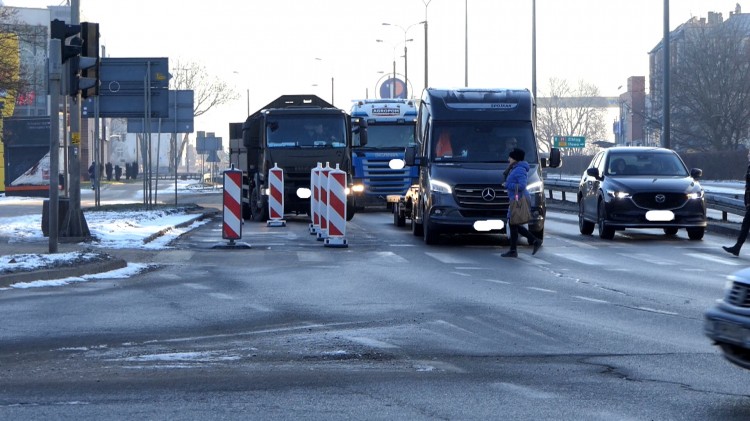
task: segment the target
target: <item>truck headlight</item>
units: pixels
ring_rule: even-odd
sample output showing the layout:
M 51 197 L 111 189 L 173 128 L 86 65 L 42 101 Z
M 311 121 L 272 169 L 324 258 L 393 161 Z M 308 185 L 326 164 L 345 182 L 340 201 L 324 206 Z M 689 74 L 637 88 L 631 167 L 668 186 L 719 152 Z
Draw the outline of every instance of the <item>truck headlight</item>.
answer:
M 354 184 L 351 188 L 351 190 L 355 193 L 359 193 L 364 191 L 364 185 L 362 184 Z
M 450 185 L 444 182 L 437 180 L 432 179 L 431 181 L 430 179 L 430 188 L 431 192 L 435 193 L 452 194 L 452 189 Z

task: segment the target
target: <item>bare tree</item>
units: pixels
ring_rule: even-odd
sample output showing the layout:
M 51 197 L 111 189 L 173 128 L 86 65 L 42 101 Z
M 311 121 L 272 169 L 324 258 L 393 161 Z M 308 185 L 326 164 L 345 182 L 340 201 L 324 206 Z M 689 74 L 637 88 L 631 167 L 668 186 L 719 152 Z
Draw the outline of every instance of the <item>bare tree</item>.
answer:
M 686 27 L 682 34 L 672 65 L 671 98 L 672 143 L 674 148 L 685 150 L 734 150 L 746 144 L 750 127 L 750 28 L 740 25 L 741 19 L 730 19 L 723 23 L 710 25 L 698 23 Z
M 194 102 L 193 115 L 196 117 L 204 114 L 214 107 L 222 105 L 238 99 L 239 95 L 224 81 L 215 76 L 210 76 L 204 66 L 194 62 L 182 62 L 178 60 L 172 67 L 171 73 L 170 90 L 194 90 Z M 176 144 L 178 140 L 173 137 L 170 143 L 171 150 L 174 151 L 177 147 L 177 162 L 181 161 L 186 147 L 189 141 L 189 134 L 185 133 L 178 148 Z M 177 172 L 172 161 L 169 170 Z
M 544 149 L 549 150 L 553 145 L 553 136 L 584 136 L 586 140 L 586 147 L 582 149 L 565 149 L 564 152 L 568 155 L 575 155 L 590 154 L 596 147 L 592 142 L 602 139 L 606 136 L 606 130 L 605 119 L 606 109 L 597 104 L 595 98 L 600 96 L 599 89 L 593 85 L 579 80 L 577 87 L 571 88 L 567 81 L 555 78 L 551 78 L 549 82 L 549 91 L 540 95 L 540 100 L 537 101 L 537 139 Z

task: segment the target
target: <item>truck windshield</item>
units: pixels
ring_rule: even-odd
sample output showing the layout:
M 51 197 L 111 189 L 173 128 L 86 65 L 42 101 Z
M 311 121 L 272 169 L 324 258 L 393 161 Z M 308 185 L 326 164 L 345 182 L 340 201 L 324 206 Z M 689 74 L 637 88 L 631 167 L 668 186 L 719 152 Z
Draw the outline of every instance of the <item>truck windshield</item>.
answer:
M 368 142 L 366 146 L 368 148 L 380 149 L 381 148 L 398 148 L 403 149 L 410 144 L 414 144 L 414 123 L 409 124 L 383 123 L 373 124 L 371 122 L 367 129 L 368 133 Z M 353 144 L 359 145 L 359 134 L 354 132 Z
M 537 148 L 531 122 L 503 121 L 486 122 L 455 123 L 447 122 L 435 122 L 432 130 L 430 154 L 430 160 L 437 162 L 508 162 L 508 154 L 514 148 L 519 148 L 525 150 L 525 160 L 530 163 L 538 162 Z
M 344 117 L 336 115 L 327 116 L 313 115 L 293 115 L 288 116 L 275 116 L 269 119 L 266 127 L 268 148 L 346 148 L 346 127 Z

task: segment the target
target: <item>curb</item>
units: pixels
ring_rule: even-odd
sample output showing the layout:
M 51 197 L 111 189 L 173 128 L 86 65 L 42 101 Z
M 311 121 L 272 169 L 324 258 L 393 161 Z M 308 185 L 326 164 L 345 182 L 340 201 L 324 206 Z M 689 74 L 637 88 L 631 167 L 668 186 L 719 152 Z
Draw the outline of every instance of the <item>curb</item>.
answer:
M 197 221 L 212 217 L 219 213 L 217 211 L 210 211 L 206 212 L 203 212 L 195 216 L 196 217 L 171 227 L 166 228 L 159 231 L 148 236 L 143 239 L 143 243 L 145 244 L 149 243 L 162 236 L 173 229 L 186 227 L 192 224 Z
M 64 267 L 38 270 L 0 275 L 0 287 L 8 287 L 16 283 L 61 279 L 71 277 L 78 277 L 100 273 L 123 268 L 127 266 L 127 262 L 123 259 L 115 258 L 108 260 L 84 263 L 71 267 Z

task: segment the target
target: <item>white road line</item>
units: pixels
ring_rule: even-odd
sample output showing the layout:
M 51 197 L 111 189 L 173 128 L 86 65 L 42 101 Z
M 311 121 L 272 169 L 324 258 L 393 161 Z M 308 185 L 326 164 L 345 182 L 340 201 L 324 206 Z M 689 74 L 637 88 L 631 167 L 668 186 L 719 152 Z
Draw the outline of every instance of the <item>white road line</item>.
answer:
M 508 285 L 512 283 L 510 282 L 503 281 L 492 279 L 483 279 L 483 281 L 488 282 L 500 284 L 504 284 Z
M 373 251 L 374 257 L 369 257 L 367 261 L 374 263 L 408 263 L 408 261 L 402 257 L 392 252 L 388 251 L 379 251 L 374 253 Z
M 528 255 L 524 254 L 519 254 L 518 258 L 523 261 L 529 263 L 539 265 L 548 265 L 551 263 L 535 256 Z
M 636 309 L 655 313 L 669 315 L 678 315 L 678 313 L 665 311 L 646 307 L 633 307 Z
M 556 253 L 557 256 L 580 263 L 587 265 L 595 265 L 599 266 L 604 265 L 604 263 L 597 261 L 592 260 L 591 257 L 581 254 Z
M 226 300 L 231 300 L 235 299 L 234 297 L 228 294 L 215 292 L 213 293 L 209 293 L 208 295 L 214 298 Z
M 599 303 L 609 303 L 609 301 L 596 299 L 594 298 L 587 297 L 581 296 L 574 296 L 572 297 L 587 301 Z
M 443 263 L 450 264 L 468 264 L 473 263 L 473 261 L 460 258 L 453 254 L 447 253 L 425 252 L 425 254 Z
M 459 276 L 467 277 L 471 277 L 471 274 L 464 273 L 460 272 L 456 272 L 454 271 L 449 273 Z
M 593 249 L 602 248 L 586 242 L 574 240 L 569 239 L 560 237 L 559 239 L 564 242 L 572 245 L 576 247 L 576 248 L 587 249 Z
M 689 256 L 709 261 L 726 265 L 734 266 L 738 266 L 743 263 L 738 263 L 728 259 L 714 256 L 708 254 L 696 253 L 686 253 L 687 256 Z
M 655 256 L 656 255 L 644 253 L 617 253 L 618 255 L 643 261 L 651 264 L 662 265 L 678 265 L 678 262 L 665 259 L 660 259 Z
M 553 290 L 541 288 L 535 287 L 527 287 L 525 288 L 529 289 L 542 292 L 552 293 L 556 293 L 558 292 Z

